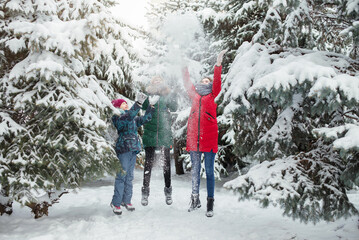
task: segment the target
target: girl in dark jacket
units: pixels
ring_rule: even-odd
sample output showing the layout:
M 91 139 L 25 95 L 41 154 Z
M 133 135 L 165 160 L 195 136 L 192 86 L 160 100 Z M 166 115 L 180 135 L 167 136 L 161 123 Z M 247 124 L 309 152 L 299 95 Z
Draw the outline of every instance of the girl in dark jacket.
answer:
M 187 127 L 187 143 L 186 150 L 190 153 L 192 166 L 191 170 L 192 180 L 192 185 L 191 204 L 188 211 L 192 211 L 201 207 L 199 196 L 201 161 L 202 154 L 204 154 L 204 158 L 207 182 L 207 210 L 206 214 L 209 218 L 213 216 L 214 190 L 215 181 L 214 176 L 214 163 L 215 155 L 218 150 L 218 128 L 216 114 L 217 105 L 214 100 L 220 92 L 221 88 L 221 73 L 223 56 L 226 51 L 225 49 L 218 56 L 216 65 L 214 69 L 214 80 L 207 78 L 202 79 L 199 84 L 193 85 L 189 77 L 189 73 L 187 67 L 183 71 L 183 75 L 184 85 L 192 102 L 192 106 Z
M 120 108 L 121 116 L 113 115 L 112 121 L 118 132 L 118 137 L 115 148 L 118 157 L 122 167 L 122 171 L 118 173 L 115 180 L 114 193 L 111 204 L 114 213 L 118 215 L 122 214 L 121 205 L 130 211 L 134 211 L 135 209 L 131 203 L 133 188 L 133 184 L 132 184 L 134 169 L 136 161 L 136 155 L 141 151 L 141 145 L 137 130 L 140 126 L 150 121 L 151 119 L 154 108 L 152 106 L 148 106 L 145 115 L 141 117 L 135 117 L 140 110 L 143 103 L 147 97 L 145 94 L 139 94 L 136 102 L 129 111 L 127 103 L 124 99 L 118 99 L 111 101 L 115 108 Z
M 163 171 L 165 183 L 164 191 L 166 204 L 171 205 L 172 203 L 171 169 L 170 160 L 170 147 L 172 146 L 173 142 L 171 131 L 171 117 L 170 112 L 176 111 L 177 107 L 176 97 L 171 93 L 170 88 L 166 85 L 161 77 L 157 76 L 152 79 L 150 85 L 145 89 L 149 95 L 149 99 L 145 101 L 143 108 L 146 108 L 149 103 L 152 103 L 153 99 L 157 101 L 154 105 L 155 109 L 152 115 L 151 121 L 144 126 L 143 142 L 145 150 L 145 161 L 141 204 L 144 206 L 148 205 L 148 199 L 150 191 L 150 184 L 151 172 L 155 157 L 156 150 L 160 150 L 161 157 L 161 163 L 163 167 Z

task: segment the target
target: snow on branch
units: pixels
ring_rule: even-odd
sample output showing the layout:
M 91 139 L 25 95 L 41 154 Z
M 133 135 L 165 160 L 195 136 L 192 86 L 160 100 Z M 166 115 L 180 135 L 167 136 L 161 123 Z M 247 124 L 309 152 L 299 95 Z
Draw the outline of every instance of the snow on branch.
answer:
M 293 105 L 287 108 L 283 111 L 280 114 L 277 119 L 273 126 L 259 139 L 259 142 L 266 142 L 269 140 L 275 142 L 275 140 L 282 138 L 289 138 L 290 141 L 291 139 L 292 123 L 295 111 L 300 108 L 300 104 L 302 103 L 303 99 L 301 95 L 296 93 L 293 97 Z
M 319 136 L 324 136 L 327 138 L 336 140 L 333 143 L 334 148 L 339 149 L 346 150 L 344 151 L 353 150 L 359 151 L 359 125 L 353 124 L 346 124 L 341 126 L 329 128 L 326 127 L 322 128 L 318 128 L 313 130 L 313 133 Z M 340 136 L 342 136 L 344 132 L 346 132 L 343 137 Z
M 353 100 L 359 103 L 359 80 L 357 76 L 352 76 L 345 74 L 339 74 L 333 77 L 329 77 L 323 76 L 319 77 L 311 89 L 309 95 L 315 97 L 313 96 L 324 98 L 331 93 L 334 92 L 339 96 L 339 92 L 343 92 L 342 98 L 344 97 L 348 101 Z M 340 101 L 345 99 L 339 99 Z
M 8 114 L 4 112 L 0 112 L 0 135 L 2 136 L 6 135 L 15 134 L 15 135 L 22 131 L 26 131 L 27 130 L 20 125 L 15 122 Z
M 359 13 L 359 0 L 348 0 L 347 3 L 346 13 L 349 15 L 354 12 L 355 13 Z
M 59 191 L 49 191 L 41 197 L 37 199 L 37 202 L 29 202 L 25 204 L 32 209 L 32 213 L 34 214 L 35 219 L 42 217 L 44 215 L 48 216 L 48 208 L 59 201 L 60 197 L 65 194 L 69 193 L 66 189 Z

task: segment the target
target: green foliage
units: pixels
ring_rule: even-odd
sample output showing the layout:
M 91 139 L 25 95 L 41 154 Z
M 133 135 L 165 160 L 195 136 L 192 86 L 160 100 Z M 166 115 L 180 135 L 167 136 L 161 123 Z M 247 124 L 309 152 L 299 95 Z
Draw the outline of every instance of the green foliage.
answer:
M 345 28 L 341 33 L 341 35 L 347 37 L 345 38 L 349 39 L 351 44 L 349 46 L 349 53 L 350 57 L 354 59 L 358 59 L 359 55 L 359 25 L 356 23 L 359 19 L 359 11 L 358 6 L 359 2 L 356 0 L 341 0 L 339 6 L 339 10 L 340 18 L 343 20 Z
M 341 180 L 346 187 L 350 189 L 354 186 L 359 186 L 359 164 L 358 159 L 359 155 L 359 151 L 351 151 L 350 153 L 346 152 L 344 156 L 343 157 L 345 165 L 345 168 L 343 172 L 340 177 Z

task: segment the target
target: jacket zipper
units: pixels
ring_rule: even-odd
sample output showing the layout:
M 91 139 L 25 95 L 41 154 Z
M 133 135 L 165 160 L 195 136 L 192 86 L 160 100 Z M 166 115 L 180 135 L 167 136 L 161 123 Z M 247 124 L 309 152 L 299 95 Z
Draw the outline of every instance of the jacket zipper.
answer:
M 199 106 L 199 110 L 198 125 L 198 132 L 197 147 L 197 151 L 199 151 L 200 135 L 200 126 L 201 110 L 201 101 L 203 96 L 200 97 Z
M 158 144 L 159 138 L 159 131 L 158 133 L 159 129 L 159 113 L 160 103 L 160 99 L 159 97 L 158 103 L 158 107 L 157 112 L 158 110 L 157 115 L 157 137 L 156 141 L 157 143 L 156 147 L 158 147 L 159 142 Z

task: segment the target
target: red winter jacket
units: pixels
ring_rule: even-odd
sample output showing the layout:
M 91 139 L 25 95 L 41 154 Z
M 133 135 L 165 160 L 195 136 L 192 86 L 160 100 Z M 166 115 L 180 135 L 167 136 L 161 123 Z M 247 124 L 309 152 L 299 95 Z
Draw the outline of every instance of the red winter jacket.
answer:
M 221 89 L 221 74 L 222 66 L 215 66 L 212 93 L 205 96 L 202 96 L 197 93 L 194 86 L 190 80 L 188 69 L 184 69 L 183 73 L 183 77 L 184 85 L 192 102 L 192 106 L 190 114 L 188 121 L 187 132 L 187 145 L 186 150 L 191 151 L 210 152 L 212 149 L 215 154 L 218 150 L 218 128 L 216 114 L 217 105 L 214 100 L 219 93 Z

